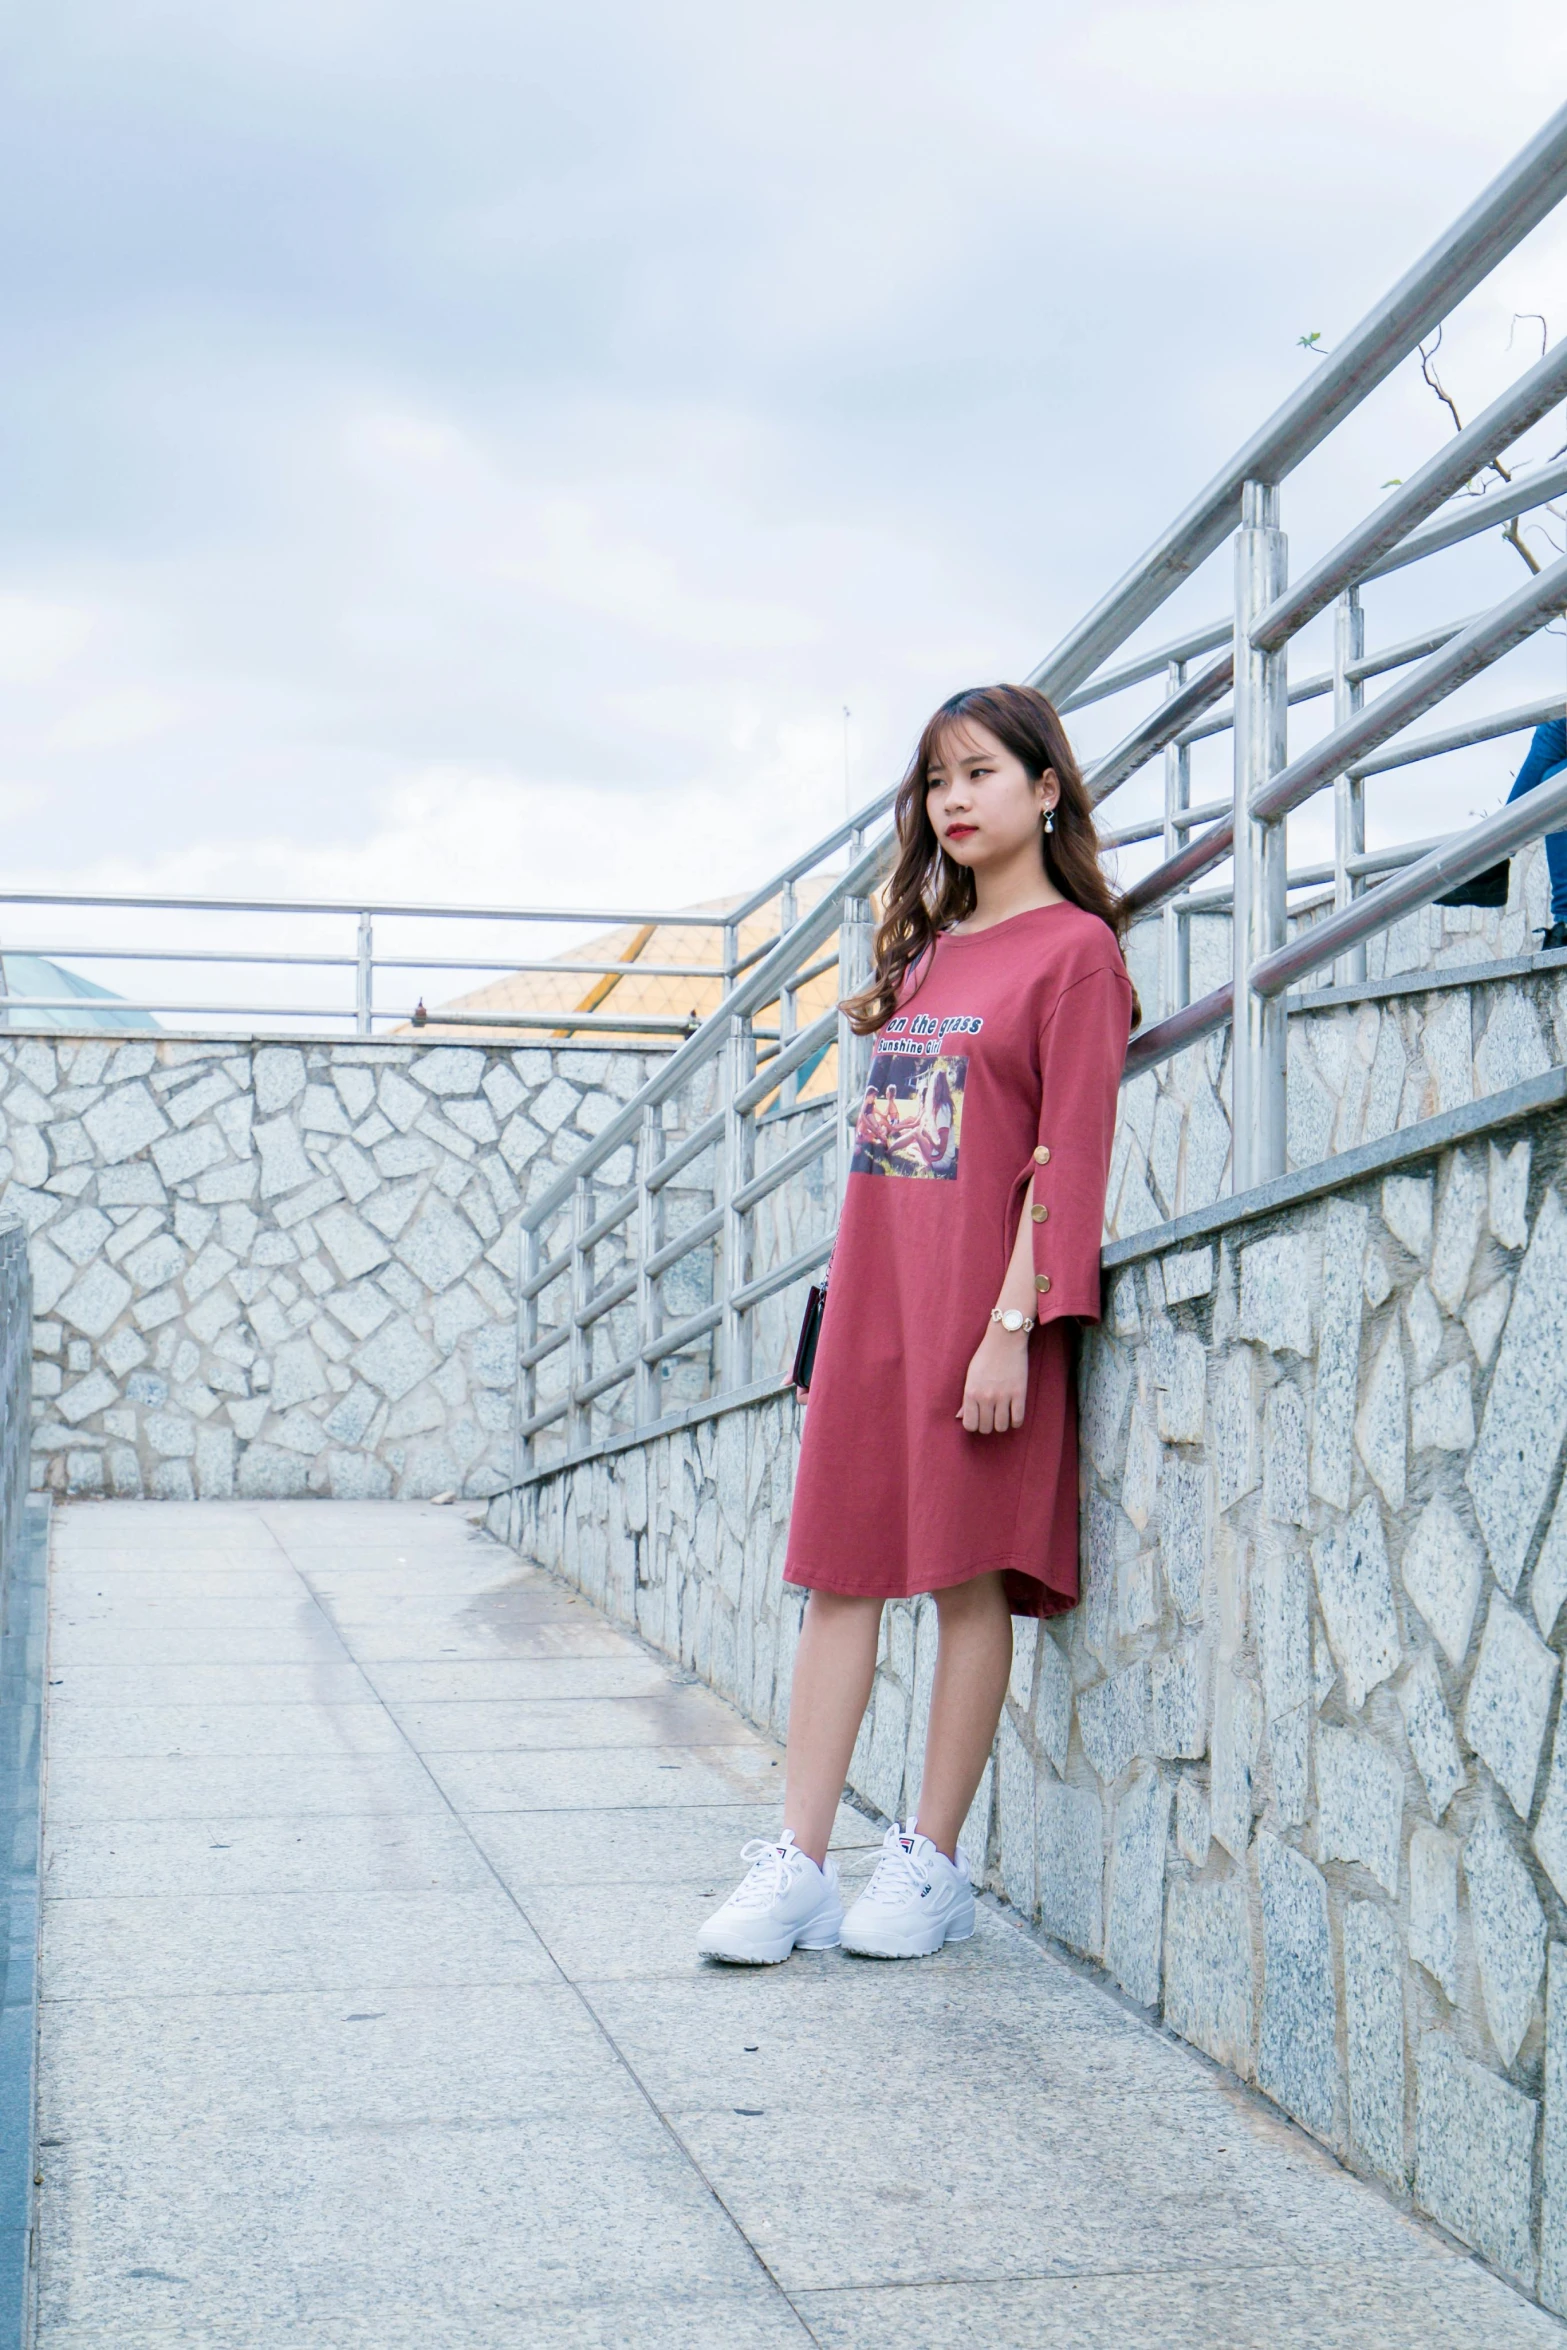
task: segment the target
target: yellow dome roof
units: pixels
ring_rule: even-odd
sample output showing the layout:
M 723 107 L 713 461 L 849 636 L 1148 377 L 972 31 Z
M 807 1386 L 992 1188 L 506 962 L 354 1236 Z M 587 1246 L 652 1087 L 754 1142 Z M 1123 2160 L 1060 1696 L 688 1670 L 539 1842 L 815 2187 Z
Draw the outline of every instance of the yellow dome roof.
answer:
M 724 925 L 710 920 L 682 922 L 678 912 L 661 921 L 619 926 L 565 951 L 545 969 L 519 970 L 432 1008 L 418 1029 L 421 1037 L 507 1043 L 588 1041 L 644 1050 L 670 1046 L 720 1006 Z M 678 1022 L 665 1036 L 594 1026 L 588 1029 L 476 1024 L 473 1016 L 490 1010 L 501 1015 L 556 1011 Z M 796 993 L 796 1026 L 802 1029 L 833 1007 L 839 992 L 835 965 L 818 974 Z M 738 948 L 742 962 L 778 937 L 778 907 L 775 899 L 739 923 Z M 809 1074 L 800 1088 L 802 1095 L 821 1095 L 836 1083 L 834 1048 Z M 832 886 L 832 877 L 816 875 L 799 885 L 798 904 L 802 914 Z M 687 909 L 691 915 L 720 915 L 744 901 L 738 894 Z M 777 1007 L 768 1007 L 756 1026 L 763 1046 L 777 1030 Z M 817 963 L 836 951 L 836 932 L 810 960 Z M 670 976 L 663 966 L 694 968 L 697 975 Z M 582 971 L 582 965 L 613 964 L 622 968 Z M 443 1022 L 443 1014 L 465 1017 Z

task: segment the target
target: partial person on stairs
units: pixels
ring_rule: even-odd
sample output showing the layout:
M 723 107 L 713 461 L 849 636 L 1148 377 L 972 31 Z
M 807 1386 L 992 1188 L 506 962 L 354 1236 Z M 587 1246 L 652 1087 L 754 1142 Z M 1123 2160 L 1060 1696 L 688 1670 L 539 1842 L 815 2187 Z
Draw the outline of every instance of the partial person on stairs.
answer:
M 1077 1326 L 1100 1317 L 1100 1245 L 1118 1092 L 1136 1002 L 1121 947 L 1125 916 L 1102 870 L 1087 791 L 1056 710 L 1031 688 L 999 686 L 956 695 L 929 721 L 897 798 L 898 861 L 888 884 L 871 985 L 845 1006 L 855 1030 L 874 1041 L 812 1372 L 784 1577 L 809 1590 L 792 1679 L 783 1826 L 778 1839 L 746 1846 L 749 1874 L 701 1932 L 699 1951 L 731 1963 L 779 1963 L 797 1946 L 888 1958 L 925 1956 L 974 1932 L 974 1897 L 959 1840 L 993 1745 L 1013 1658 L 1012 1616 L 1052 1616 L 1078 1601 L 1078 1492 L 1074 1361 Z M 886 1601 L 932 1593 L 939 1637 L 916 1819 L 889 1827 L 873 1878 L 845 1915 L 828 1844 L 873 1683 Z
M 1561 774 L 1567 766 L 1567 717 L 1542 722 L 1535 730 L 1527 754 L 1508 795 L 1508 804 Z M 1567 829 L 1544 836 L 1550 888 L 1550 919 L 1540 936 L 1540 953 L 1567 949 Z M 1438 905 L 1499 909 L 1507 903 L 1510 873 L 1509 861 L 1505 859 L 1435 900 Z
M 1510 803 L 1567 769 L 1567 717 L 1547 721 L 1536 728 L 1528 753 L 1508 796 Z M 1550 884 L 1550 921 L 1541 938 L 1541 953 L 1567 948 L 1567 830 L 1546 835 L 1545 846 Z

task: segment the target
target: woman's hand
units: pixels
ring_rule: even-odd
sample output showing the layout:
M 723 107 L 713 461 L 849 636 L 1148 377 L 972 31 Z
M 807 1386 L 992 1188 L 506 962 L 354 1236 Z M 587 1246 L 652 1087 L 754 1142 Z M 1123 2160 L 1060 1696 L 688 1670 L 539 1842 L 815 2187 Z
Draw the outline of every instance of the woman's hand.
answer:
M 960 1417 L 967 1433 L 1003 1433 L 1023 1425 L 1028 1376 L 1028 1334 L 1007 1332 L 998 1324 L 990 1324 L 967 1369 Z

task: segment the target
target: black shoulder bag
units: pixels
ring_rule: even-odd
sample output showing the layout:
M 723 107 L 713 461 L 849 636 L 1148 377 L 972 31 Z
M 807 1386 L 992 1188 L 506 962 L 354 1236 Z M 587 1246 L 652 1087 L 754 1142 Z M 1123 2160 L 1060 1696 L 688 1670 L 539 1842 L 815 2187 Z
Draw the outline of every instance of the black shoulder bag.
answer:
M 827 1290 L 831 1258 L 820 1283 L 812 1285 L 808 1291 L 791 1372 L 791 1383 L 801 1394 L 809 1391 Z

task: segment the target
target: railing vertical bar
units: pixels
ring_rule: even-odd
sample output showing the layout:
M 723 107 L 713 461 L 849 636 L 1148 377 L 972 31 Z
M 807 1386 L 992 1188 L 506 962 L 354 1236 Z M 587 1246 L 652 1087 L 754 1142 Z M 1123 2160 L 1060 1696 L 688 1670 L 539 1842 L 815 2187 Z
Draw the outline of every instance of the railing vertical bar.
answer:
M 739 956 L 739 926 L 730 922 L 722 930 L 722 944 L 723 966 L 722 993 L 726 996 L 732 992 L 736 984 L 736 967 Z
M 591 1374 L 592 1328 L 581 1326 L 577 1318 L 589 1303 L 592 1286 L 592 1249 L 581 1246 L 581 1238 L 592 1221 L 593 1190 L 591 1177 L 579 1176 L 575 1184 L 572 1203 L 573 1219 L 570 1289 L 573 1324 L 568 1350 L 570 1387 L 569 1442 L 573 1453 L 585 1447 L 590 1434 L 591 1407 L 581 1404 L 578 1399 Z
M 854 1032 L 845 1014 L 840 1010 L 838 1025 L 838 1151 L 837 1182 L 840 1200 L 846 1187 L 854 1134 L 862 1103 L 869 1056 L 869 1041 Z M 842 903 L 839 939 L 839 980 L 842 1000 L 854 996 L 868 981 L 870 973 L 870 901 L 862 897 L 846 897 Z
M 373 986 L 374 968 L 372 915 L 367 911 L 361 911 L 358 918 L 356 974 L 355 1030 L 358 1035 L 369 1037 L 373 1027 Z
M 1364 615 L 1358 589 L 1351 588 L 1338 597 L 1335 605 L 1333 719 L 1335 728 L 1345 723 L 1363 706 L 1364 683 L 1349 672 L 1364 657 Z M 1364 885 L 1351 868 L 1350 860 L 1365 853 L 1364 783 L 1360 777 L 1343 773 L 1334 784 L 1335 851 L 1334 911 L 1344 911 Z M 1339 985 L 1363 984 L 1367 975 L 1367 950 L 1362 940 L 1337 959 L 1334 976 Z
M 798 1031 L 799 1021 L 797 997 L 792 976 L 786 976 L 781 985 L 779 1003 L 779 1051 L 785 1050 Z M 791 881 L 784 886 L 780 894 L 780 938 L 793 928 L 797 917 L 797 896 L 795 884 Z M 792 1071 L 784 1080 L 778 1095 L 778 1108 L 791 1109 L 798 1099 L 799 1081 L 798 1071 Z
M 649 1176 L 664 1154 L 664 1132 L 661 1105 L 651 1103 L 644 1108 L 640 1141 L 639 1191 L 636 1227 L 638 1258 L 637 1320 L 639 1349 L 644 1353 L 636 1374 L 635 1416 L 638 1427 L 652 1426 L 662 1415 L 662 1365 L 645 1359 L 645 1353 L 662 1333 L 661 1278 L 649 1275 L 647 1267 L 664 1241 L 664 1191 L 649 1183 Z
M 1161 1006 L 1166 1018 L 1187 1004 L 1190 993 L 1190 913 L 1177 902 L 1168 902 L 1161 912 Z M 1162 837 L 1162 856 L 1167 860 L 1185 845 L 1186 833 L 1178 827 L 1175 819 L 1190 807 L 1190 746 L 1176 741 L 1167 746 L 1164 753 L 1164 827 Z M 1176 694 L 1186 681 L 1187 663 L 1183 658 L 1170 661 L 1166 671 L 1166 696 Z
M 519 1431 L 530 1423 L 538 1408 L 537 1366 L 528 1362 L 528 1357 L 539 1336 L 539 1297 L 531 1287 L 543 1262 L 543 1239 L 538 1227 L 524 1227 L 521 1268 L 522 1279 L 518 1313 L 518 1374 L 516 1388 L 518 1438 L 516 1442 L 516 1474 L 519 1481 L 531 1475 L 536 1460 L 536 1446 L 533 1436 L 522 1436 Z
M 752 1210 L 736 1205 L 736 1196 L 754 1174 L 755 1114 L 737 1106 L 737 1097 L 755 1072 L 755 1037 L 750 1019 L 739 1015 L 731 1021 L 724 1067 L 725 1128 L 721 1175 L 724 1221 L 721 1269 L 723 1312 L 719 1372 L 720 1392 L 732 1391 L 748 1383 L 751 1375 L 751 1325 L 749 1313 L 734 1300 L 750 1279 Z
M 1251 481 L 1243 489 L 1242 520 L 1235 547 L 1236 645 L 1234 696 L 1234 1002 L 1232 1092 L 1233 1186 L 1238 1192 L 1284 1172 L 1286 1143 L 1286 1018 L 1282 1000 L 1257 998 L 1249 985 L 1252 967 L 1284 943 L 1286 932 L 1286 821 L 1259 822 L 1248 814 L 1253 797 L 1287 762 L 1287 649 L 1264 653 L 1250 643 L 1250 628 L 1286 585 L 1286 541 L 1278 525 L 1279 495 L 1276 484 Z

